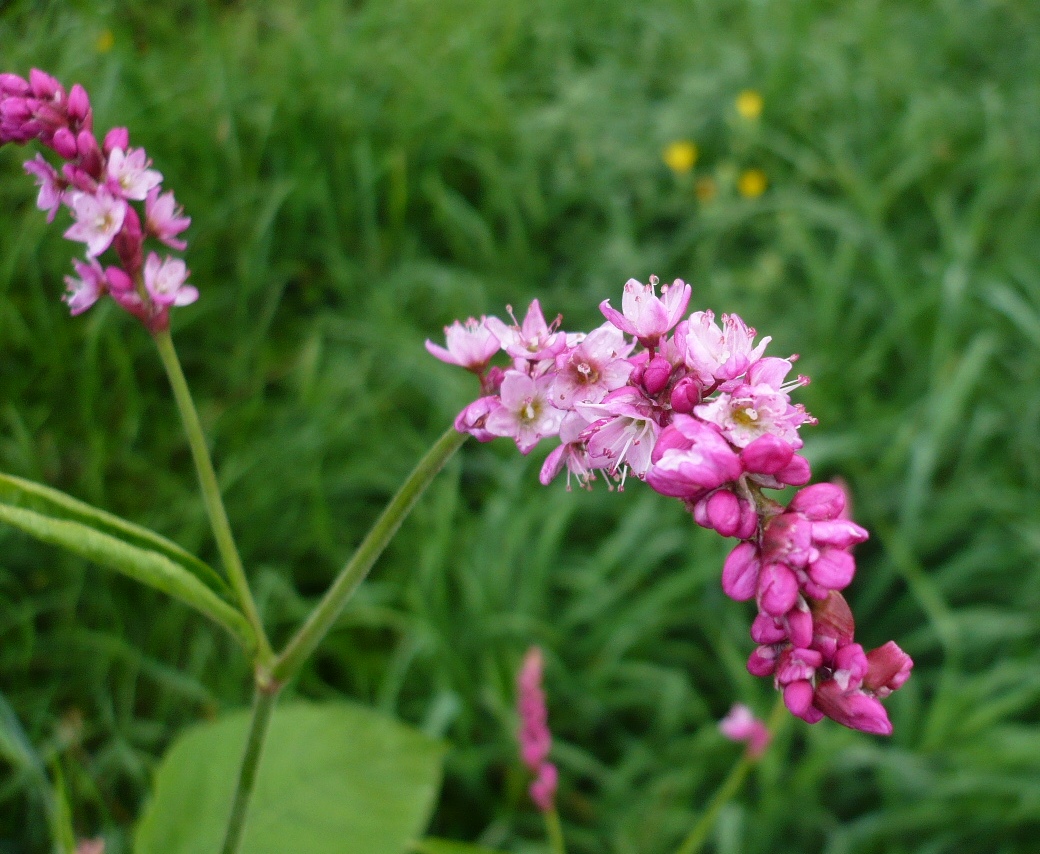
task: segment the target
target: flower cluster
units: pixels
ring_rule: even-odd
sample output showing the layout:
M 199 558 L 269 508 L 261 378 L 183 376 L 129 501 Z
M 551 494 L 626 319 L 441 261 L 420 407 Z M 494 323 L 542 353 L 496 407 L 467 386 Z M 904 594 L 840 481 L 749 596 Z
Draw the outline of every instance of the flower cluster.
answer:
M 759 612 L 750 631 L 758 646 L 749 659 L 748 670 L 758 676 L 772 675 L 791 712 L 812 723 L 826 716 L 853 728 L 886 735 L 892 728 L 880 700 L 906 680 L 913 662 L 893 642 L 867 653 L 853 639 L 852 616 L 839 591 L 850 583 L 856 567 L 850 549 L 867 538 L 867 531 L 844 517 L 844 492 L 832 483 L 809 486 L 810 466 L 801 454 L 800 426 L 816 422 L 801 405 L 791 403 L 790 392 L 808 382 L 802 375 L 788 380 L 795 359 L 764 356 L 769 337 L 755 343 L 756 332 L 735 315 L 723 315 L 720 326 L 711 311 L 697 311 L 684 318 L 691 288 L 681 280 L 659 288 L 655 276 L 646 285 L 632 279 L 626 283 L 620 312 L 606 300 L 599 306 L 607 322 L 586 334 L 560 330 L 560 318 L 547 322 L 536 299 L 521 322 L 488 317 L 448 326 L 446 349 L 427 341 L 427 349 L 440 360 L 463 367 L 480 377 L 482 395 L 459 414 L 454 426 L 482 441 L 507 436 L 525 455 L 545 438 L 558 437 L 560 444 L 548 455 L 539 478 L 546 485 L 566 468 L 568 481 L 587 488 L 599 477 L 622 489 L 629 474 L 664 495 L 681 499 L 698 524 L 740 541 L 724 564 L 722 589 L 738 602 L 755 598 Z M 802 487 L 786 508 L 764 495 L 763 490 Z M 499 350 L 510 359 L 504 367 L 490 365 Z
M 518 712 L 520 723 L 518 734 L 521 758 L 535 777 L 528 791 L 536 806 L 544 812 L 551 811 L 558 781 L 557 767 L 547 760 L 551 746 L 551 736 L 547 720 L 546 698 L 542 687 L 543 673 L 543 659 L 540 649 L 532 646 L 526 654 L 517 678 Z
M 168 327 L 169 307 L 186 305 L 197 300 L 198 291 L 186 283 L 188 272 L 182 260 L 151 251 L 144 258 L 144 240 L 150 237 L 180 252 L 187 246 L 178 236 L 191 224 L 170 192 L 161 192 L 162 175 L 153 169 L 144 149 L 130 147 L 127 128 L 112 128 L 99 143 L 93 131 L 93 117 L 88 95 L 78 83 L 67 91 L 55 78 L 34 68 L 27 79 L 11 73 L 0 74 L 0 145 L 9 142 L 23 144 L 36 140 L 54 152 L 63 162 L 60 171 L 40 154 L 25 163 L 25 171 L 34 177 L 39 188 L 37 204 L 51 222 L 62 205 L 70 211 L 73 222 L 64 237 L 85 244 L 85 260 L 74 260 L 75 276 L 66 276 L 67 292 L 64 297 L 73 316 L 84 312 L 106 293 L 154 333 Z M 97 258 L 112 248 L 119 262 L 103 268 Z

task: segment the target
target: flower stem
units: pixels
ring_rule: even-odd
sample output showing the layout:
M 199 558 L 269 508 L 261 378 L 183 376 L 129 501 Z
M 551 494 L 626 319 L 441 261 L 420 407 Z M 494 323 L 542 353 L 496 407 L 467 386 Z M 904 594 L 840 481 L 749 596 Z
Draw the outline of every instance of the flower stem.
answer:
M 220 555 L 237 600 L 255 635 L 257 663 L 263 665 L 270 663 L 274 654 L 258 613 L 230 527 L 215 473 L 199 418 L 168 329 L 154 333 L 154 339 L 169 380 L 183 423 L 196 468 L 203 498 Z
M 279 683 L 262 683 L 258 680 L 254 695 L 251 721 L 227 826 L 223 845 L 221 850 L 222 854 L 237 854 L 242 838 L 248 806 L 272 713 L 281 687 Z
M 551 807 L 543 813 L 548 839 L 550 843 L 550 847 L 553 854 L 566 854 L 566 848 L 561 825 L 558 813 L 555 807 Z
M 751 768 L 760 757 L 751 758 L 746 750 L 731 770 L 729 774 L 710 802 L 707 807 L 675 854 L 697 854 L 701 849 L 713 827 L 722 809 L 739 791 Z M 780 693 L 770 715 L 767 726 L 771 734 L 775 735 L 783 719 L 785 707 Z
M 434 477 L 466 440 L 467 436 L 450 427 L 420 461 L 384 510 L 349 561 L 341 571 L 318 605 L 275 661 L 270 671 L 272 679 L 284 683 L 294 675 L 331 628 L 349 599 L 368 573 L 418 499 L 430 484 Z

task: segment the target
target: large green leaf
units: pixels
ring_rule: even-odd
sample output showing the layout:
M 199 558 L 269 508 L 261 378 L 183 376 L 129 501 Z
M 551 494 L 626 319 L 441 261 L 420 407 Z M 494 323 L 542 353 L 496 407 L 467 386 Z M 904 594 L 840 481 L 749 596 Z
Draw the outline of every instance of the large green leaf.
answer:
M 442 745 L 414 729 L 362 707 L 341 703 L 315 704 L 296 702 L 276 707 L 260 764 L 240 854 L 405 854 L 427 824 L 440 783 Z M 212 854 L 220 849 L 250 717 L 245 710 L 189 730 L 176 741 L 160 764 L 154 794 L 137 829 L 135 854 Z
M 11 525 L 42 541 L 61 547 L 103 566 L 123 573 L 185 602 L 227 628 L 249 649 L 254 645 L 252 629 L 239 611 L 229 604 L 184 567 L 163 553 L 130 543 L 80 522 L 54 518 L 35 511 L 0 503 L 0 521 Z
M 227 598 L 232 598 L 230 587 L 221 575 L 208 565 L 180 546 L 154 532 L 90 505 L 52 488 L 0 472 L 0 503 L 33 511 L 45 516 L 79 523 L 138 547 L 164 555 L 170 560 L 182 566 L 218 594 Z

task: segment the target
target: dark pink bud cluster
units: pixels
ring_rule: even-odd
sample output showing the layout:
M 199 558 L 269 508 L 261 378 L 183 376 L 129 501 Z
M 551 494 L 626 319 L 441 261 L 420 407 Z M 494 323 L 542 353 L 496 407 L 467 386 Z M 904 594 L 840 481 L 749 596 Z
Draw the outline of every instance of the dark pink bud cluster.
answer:
M 130 148 L 127 128 L 113 128 L 100 144 L 93 132 L 93 117 L 87 92 L 76 83 L 68 92 L 55 78 L 33 68 L 27 80 L 10 73 L 0 74 L 0 144 L 39 141 L 62 160 L 60 171 L 40 154 L 25 163 L 25 171 L 35 177 L 39 190 L 37 205 L 52 222 L 60 207 L 68 208 L 74 222 L 65 233 L 66 238 L 85 244 L 86 261 L 73 261 L 76 276 L 66 276 L 67 292 L 64 297 L 73 315 L 84 312 L 106 293 L 155 333 L 168 327 L 169 306 L 189 304 L 198 298 L 197 290 L 186 283 L 188 273 L 183 261 L 151 252 L 144 258 L 145 238 L 153 238 L 178 251 L 187 247 L 177 236 L 191 223 L 176 203 L 172 192 L 161 193 L 162 174 L 154 170 L 144 150 Z M 103 269 L 96 258 L 112 249 L 119 262 Z M 143 203 L 144 220 L 134 203 Z
M 454 426 L 482 441 L 508 436 L 525 455 L 546 437 L 560 439 L 543 464 L 540 480 L 546 485 L 564 469 L 586 489 L 600 476 L 621 488 L 630 473 L 661 494 L 682 500 L 697 524 L 741 541 L 725 562 L 721 581 L 726 594 L 739 601 L 754 599 L 760 609 L 751 634 L 758 645 L 748 664 L 752 674 L 772 675 L 790 711 L 811 723 L 826 715 L 846 725 L 874 733 L 892 730 L 879 699 L 904 682 L 913 663 L 893 643 L 867 655 L 852 639 L 851 613 L 838 632 L 815 616 L 821 603 L 831 602 L 852 580 L 856 566 L 850 548 L 867 538 L 867 531 L 844 517 L 845 497 L 839 486 L 819 484 L 801 489 L 786 508 L 765 496 L 763 490 L 806 486 L 812 477 L 807 460 L 799 454 L 801 425 L 816 423 L 800 404 L 792 404 L 789 392 L 809 382 L 804 376 L 788 380 L 795 359 L 764 356 L 769 337 L 755 344 L 755 331 L 734 315 L 724 315 L 720 327 L 709 310 L 682 318 L 690 299 L 690 287 L 679 279 L 657 292 L 658 280 L 652 276 L 649 284 L 626 282 L 620 313 L 605 300 L 600 307 L 608 322 L 586 334 L 560 330 L 560 317 L 547 324 L 537 299 L 531 303 L 523 322 L 487 317 L 446 328 L 447 349 L 427 341 L 427 349 L 441 360 L 467 368 L 481 379 L 482 396 L 461 411 Z M 870 656 L 881 657 L 894 675 L 881 686 L 868 674 Z M 503 350 L 509 364 L 492 367 L 491 359 Z
M 521 759 L 535 777 L 529 788 L 530 796 L 539 809 L 547 813 L 552 807 L 558 781 L 558 769 L 547 759 L 551 748 L 551 733 L 549 729 L 545 694 L 542 687 L 543 675 L 543 661 L 540 648 L 532 647 L 527 651 L 517 678 L 517 709 L 520 722 L 518 737 Z

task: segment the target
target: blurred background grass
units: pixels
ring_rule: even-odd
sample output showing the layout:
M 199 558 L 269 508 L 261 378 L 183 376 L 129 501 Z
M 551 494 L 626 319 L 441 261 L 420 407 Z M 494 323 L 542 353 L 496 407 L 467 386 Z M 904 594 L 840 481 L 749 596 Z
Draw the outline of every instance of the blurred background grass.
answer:
M 1040 826 L 1040 451 L 1040 6 L 1028 0 L 622 2 L 615 0 L 208 2 L 11 2 L 0 3 L 0 58 L 8 71 L 42 67 L 92 93 L 98 129 L 126 123 L 193 218 L 187 259 L 203 298 L 175 315 L 174 332 L 212 442 L 240 546 L 276 639 L 285 638 L 421 453 L 476 390 L 421 347 L 445 322 L 538 299 L 572 329 L 599 323 L 596 305 L 633 276 L 691 281 L 694 307 L 739 312 L 814 379 L 799 397 L 821 421 L 805 435 L 816 475 L 850 482 L 857 519 L 873 531 L 849 594 L 865 646 L 895 638 L 918 662 L 912 681 L 887 703 L 897 732 L 883 741 L 830 724 L 789 726 L 747 790 L 724 811 L 712 843 L 717 852 L 1034 852 Z M 694 526 L 680 507 L 634 484 L 621 495 L 538 487 L 540 455 L 471 443 L 434 486 L 293 691 L 306 697 L 355 697 L 446 738 L 452 747 L 434 832 L 524 853 L 542 850 L 512 746 L 512 677 L 521 652 L 533 641 L 545 646 L 563 816 L 575 852 L 670 852 L 739 753 L 714 727 L 734 699 L 767 710 L 771 687 L 745 674 L 750 608 L 725 600 L 717 582 L 726 543 Z M 4 529 L 0 534 L 0 689 L 36 746 L 62 761 L 80 833 L 102 834 L 122 854 L 158 755 L 183 726 L 247 702 L 249 669 L 218 630 L 161 597 Z M 156 529 L 217 562 L 185 446 L 148 335 L 109 304 L 71 321 L 58 299 L 74 248 L 37 210 L 20 149 L 0 150 L 0 469 L 51 484 Z M 28 779 L 0 763 L 0 853 L 45 851 L 44 825 Z M 692 169 L 669 169 L 661 154 L 674 141 L 697 145 Z M 735 101 L 745 89 L 762 94 L 761 115 L 742 116 Z

